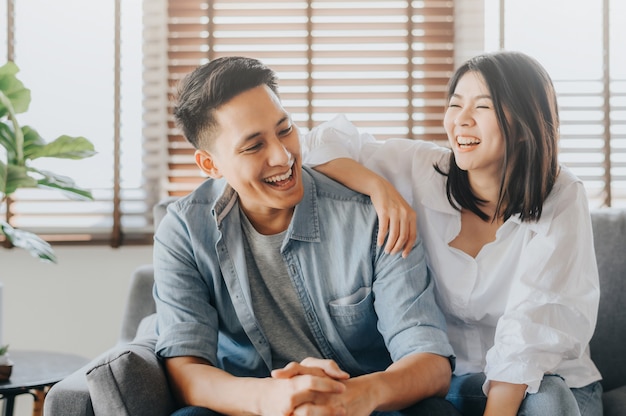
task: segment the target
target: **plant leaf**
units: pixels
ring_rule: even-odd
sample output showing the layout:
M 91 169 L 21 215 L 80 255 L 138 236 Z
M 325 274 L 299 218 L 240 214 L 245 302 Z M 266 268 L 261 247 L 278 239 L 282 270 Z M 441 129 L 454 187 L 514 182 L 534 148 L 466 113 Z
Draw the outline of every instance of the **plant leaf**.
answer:
M 45 262 L 57 263 L 57 259 L 50 244 L 35 234 L 28 231 L 17 229 L 13 227 L 4 221 L 0 220 L 0 229 L 13 246 L 24 249 L 29 252 L 32 256 L 36 257 Z
M 82 159 L 96 155 L 93 144 L 87 139 L 83 137 L 74 137 L 63 135 L 48 144 L 41 145 L 43 142 L 35 130 L 24 126 L 23 131 L 25 135 L 24 157 L 28 159 L 34 159 L 42 157 L 49 157 L 69 159 Z M 28 134 L 28 140 L 26 137 Z
M 8 179 L 8 171 L 10 151 L 5 148 L 6 147 L 1 146 L 2 142 L 2 138 L 1 137 L 2 133 L 1 126 L 5 126 L 4 123 L 0 123 L 0 193 L 3 195 L 0 195 L 0 204 L 4 200 L 5 192 Z
M 38 186 L 37 179 L 31 177 L 28 173 L 28 169 L 24 166 L 19 166 L 8 164 L 7 167 L 7 178 L 4 185 L 4 188 L 0 190 L 2 192 L 7 196 L 11 195 L 14 192 L 19 188 L 34 188 Z
M 0 159 L 0 193 L 2 194 L 2 198 L 0 198 L 0 203 L 4 198 L 7 183 L 8 175 L 8 166 L 4 161 Z
M 15 137 L 12 127 L 8 124 L 4 122 L 0 122 L 0 146 L 6 149 L 8 153 L 7 160 L 13 160 L 16 158 Z
M 24 161 L 28 159 L 32 159 L 31 154 L 36 153 L 41 153 L 46 145 L 46 141 L 42 138 L 36 130 L 28 126 L 25 126 L 21 128 L 24 139 L 24 156 L 23 154 Z
M 31 100 L 31 93 L 29 89 L 25 88 L 21 81 L 17 79 L 16 74 L 20 71 L 16 64 L 10 61 L 0 67 L 0 90 L 3 91 L 11 103 L 16 114 L 27 111 Z M 4 105 L 0 103 L 0 117 L 4 116 L 8 113 L 8 109 Z
M 52 172 L 43 170 L 37 170 L 30 167 L 28 171 L 35 172 L 43 177 L 37 181 L 37 186 L 43 188 L 52 188 L 63 192 L 68 198 L 76 200 L 94 200 L 91 192 L 83 188 L 78 187 L 72 179 L 66 176 L 56 174 Z

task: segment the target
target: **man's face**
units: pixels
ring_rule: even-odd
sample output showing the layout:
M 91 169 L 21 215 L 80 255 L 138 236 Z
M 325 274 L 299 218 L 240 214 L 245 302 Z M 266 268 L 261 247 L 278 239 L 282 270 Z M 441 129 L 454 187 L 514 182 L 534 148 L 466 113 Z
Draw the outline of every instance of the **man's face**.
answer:
M 301 160 L 298 130 L 276 96 L 267 86 L 263 85 L 241 93 L 220 107 L 216 111 L 217 130 L 211 150 L 196 150 L 196 162 L 201 169 L 213 178 L 224 177 L 239 195 L 241 207 L 249 217 L 273 215 L 285 210 L 291 211 L 301 200 L 304 192 L 301 175 Z

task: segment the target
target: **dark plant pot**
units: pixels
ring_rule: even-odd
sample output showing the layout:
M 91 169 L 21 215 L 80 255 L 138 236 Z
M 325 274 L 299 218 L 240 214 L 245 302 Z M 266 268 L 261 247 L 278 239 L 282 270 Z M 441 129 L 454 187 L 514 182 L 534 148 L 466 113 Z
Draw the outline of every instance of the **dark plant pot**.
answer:
M 9 379 L 11 375 L 13 366 L 9 361 L 9 364 L 0 365 L 0 381 L 5 381 Z

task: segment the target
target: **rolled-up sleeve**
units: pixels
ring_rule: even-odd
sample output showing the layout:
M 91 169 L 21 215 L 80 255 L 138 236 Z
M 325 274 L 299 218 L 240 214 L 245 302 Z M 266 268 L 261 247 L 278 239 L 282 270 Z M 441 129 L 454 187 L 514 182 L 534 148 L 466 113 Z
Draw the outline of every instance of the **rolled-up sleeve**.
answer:
M 379 319 L 378 328 L 384 339 L 393 361 L 397 361 L 407 355 L 420 352 L 426 352 L 440 355 L 449 358 L 454 367 L 454 355 L 446 333 L 445 319 L 435 300 L 434 284 L 427 270 L 422 242 L 418 240 L 409 257 L 404 259 L 400 256 L 381 255 L 377 263 L 375 280 L 373 288 L 375 296 L 374 306 Z
M 218 324 L 217 312 L 208 301 L 210 297 L 209 288 L 197 268 L 185 224 L 174 212 L 169 212 L 159 225 L 154 242 L 154 274 L 155 278 L 154 295 L 157 312 L 157 322 L 158 339 L 156 347 L 157 354 L 162 357 L 191 356 L 203 358 L 214 364 L 216 364 Z

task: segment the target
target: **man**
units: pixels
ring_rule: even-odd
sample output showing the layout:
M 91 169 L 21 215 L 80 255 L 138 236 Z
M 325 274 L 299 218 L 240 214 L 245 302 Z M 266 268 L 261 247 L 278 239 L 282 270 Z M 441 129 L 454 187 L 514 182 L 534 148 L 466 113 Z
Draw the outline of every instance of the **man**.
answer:
M 451 376 L 452 351 L 447 339 L 443 317 L 434 300 L 433 284 L 427 274 L 421 242 L 404 257 L 387 254 L 377 242 L 377 217 L 368 197 L 350 190 L 316 172 L 302 168 L 298 130 L 279 101 L 275 73 L 255 59 L 226 56 L 198 68 L 182 81 L 175 116 L 187 139 L 195 146 L 195 163 L 210 177 L 192 193 L 170 205 L 155 235 L 154 260 L 159 339 L 156 348 L 165 365 L 175 397 L 185 406 L 176 415 L 235 414 L 284 415 L 296 414 L 361 415 L 408 408 L 405 414 L 457 414 L 443 399 Z

